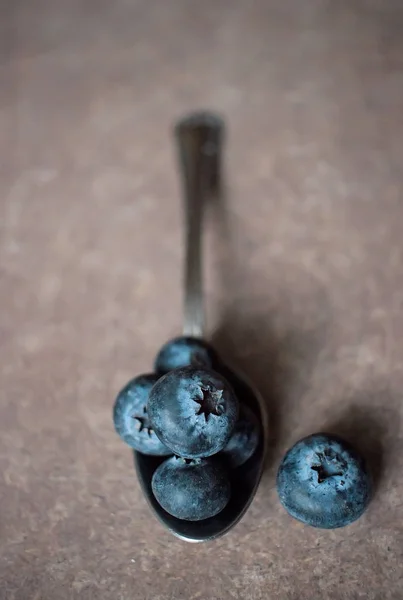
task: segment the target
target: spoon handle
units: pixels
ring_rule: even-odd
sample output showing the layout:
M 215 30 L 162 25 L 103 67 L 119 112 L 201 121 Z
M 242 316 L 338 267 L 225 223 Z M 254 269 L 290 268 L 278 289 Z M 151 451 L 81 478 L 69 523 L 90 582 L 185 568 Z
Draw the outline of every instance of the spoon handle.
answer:
M 202 273 L 202 248 L 201 241 L 203 214 L 206 201 L 218 190 L 220 181 L 221 151 L 224 126 L 222 119 L 213 113 L 203 112 L 199 112 L 191 114 L 177 122 L 175 129 L 176 142 L 179 156 L 179 169 L 181 178 L 184 201 L 185 225 L 184 301 L 184 313 L 183 332 L 185 336 L 203 337 L 204 319 Z

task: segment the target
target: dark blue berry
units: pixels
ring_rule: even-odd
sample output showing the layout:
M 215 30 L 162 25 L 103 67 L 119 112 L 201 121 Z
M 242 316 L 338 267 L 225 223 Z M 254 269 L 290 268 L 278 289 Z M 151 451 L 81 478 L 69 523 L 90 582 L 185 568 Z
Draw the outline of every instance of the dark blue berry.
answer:
M 230 483 L 225 468 L 216 458 L 198 459 L 191 460 L 178 457 L 173 457 L 163 462 L 155 471 L 152 478 L 152 490 L 157 501 L 168 513 L 182 520 L 197 521 L 213 517 L 223 510 L 230 498 Z
M 362 515 L 371 499 L 372 491 L 372 478 L 362 457 L 348 443 L 336 436 L 320 433 L 306 437 L 295 444 L 286 454 L 279 468 L 277 476 L 277 489 L 281 503 L 291 516 L 311 526 L 329 529 L 337 528 L 350 524 Z
M 153 428 L 163 443 L 172 450 L 174 454 L 190 458 L 198 458 L 212 455 L 223 449 L 228 442 L 234 428 L 238 415 L 238 402 L 231 387 L 221 375 L 212 371 L 190 367 L 174 370 L 159 379 L 150 392 L 148 404 L 149 417 Z
M 147 374 L 138 376 L 129 382 L 119 393 L 116 400 L 113 411 L 113 419 L 116 431 L 125 443 L 143 454 L 165 456 L 173 453 L 160 441 L 150 424 L 147 406 L 148 398 L 151 389 L 158 379 L 158 376 L 154 374 Z
M 178 337 L 169 341 L 162 347 L 157 356 L 155 362 L 155 371 L 161 374 L 164 374 L 174 369 L 190 366 L 205 368 L 212 368 L 215 361 L 215 354 L 213 350 L 204 340 L 190 337 Z
M 229 441 L 222 452 L 230 466 L 233 468 L 243 465 L 253 454 L 258 446 L 260 433 L 260 428 L 258 420 L 254 413 L 246 406 L 241 406 L 239 417 Z

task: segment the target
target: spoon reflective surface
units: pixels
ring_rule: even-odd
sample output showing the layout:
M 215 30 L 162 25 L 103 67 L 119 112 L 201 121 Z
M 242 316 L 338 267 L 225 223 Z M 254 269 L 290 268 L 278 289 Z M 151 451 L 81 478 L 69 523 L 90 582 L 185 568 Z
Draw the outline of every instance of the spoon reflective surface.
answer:
M 211 113 L 201 112 L 192 114 L 178 122 L 175 128 L 175 136 L 179 154 L 179 163 L 183 189 L 185 220 L 184 308 L 184 335 L 202 338 L 204 322 L 202 279 L 202 255 L 201 238 L 204 207 L 209 198 L 219 192 L 220 178 L 220 167 L 224 128 L 221 118 Z M 154 471 L 166 458 L 147 456 L 134 450 L 134 461 L 141 487 L 152 509 L 159 520 L 177 537 L 190 542 L 200 542 L 214 539 L 225 534 L 242 518 L 253 499 L 262 476 L 268 438 L 268 418 L 265 404 L 261 396 L 238 370 L 234 370 L 219 359 L 214 369 L 222 374 L 232 386 L 241 405 L 246 405 L 256 414 L 261 427 L 260 440 L 256 450 L 246 463 L 230 472 L 232 493 L 229 503 L 219 514 L 211 518 L 199 521 L 184 521 L 170 515 L 157 502 L 152 491 L 151 482 Z

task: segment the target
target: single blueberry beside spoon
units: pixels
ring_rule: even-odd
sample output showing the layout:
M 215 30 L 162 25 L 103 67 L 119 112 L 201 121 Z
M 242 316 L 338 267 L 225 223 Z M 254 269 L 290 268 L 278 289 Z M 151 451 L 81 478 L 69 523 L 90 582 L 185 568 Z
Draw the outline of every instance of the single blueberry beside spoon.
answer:
M 291 516 L 311 526 L 328 529 L 342 527 L 351 523 L 360 517 L 367 507 L 372 496 L 372 477 L 364 460 L 350 444 L 337 436 L 324 433 L 317 433 L 300 440 L 287 452 L 280 465 L 277 476 L 277 489 L 281 503 Z

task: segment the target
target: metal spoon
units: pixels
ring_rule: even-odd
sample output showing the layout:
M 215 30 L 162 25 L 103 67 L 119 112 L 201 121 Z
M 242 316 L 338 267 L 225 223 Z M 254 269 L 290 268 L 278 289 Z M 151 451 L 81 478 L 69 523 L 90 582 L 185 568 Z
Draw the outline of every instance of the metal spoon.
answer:
M 220 164 L 224 127 L 223 121 L 216 114 L 198 111 L 177 122 L 175 129 L 175 137 L 179 152 L 179 160 L 184 200 L 186 231 L 185 240 L 186 244 L 184 278 L 184 335 L 203 338 L 204 318 L 202 284 L 201 235 L 204 206 L 210 197 L 219 191 Z M 197 522 L 183 521 L 168 514 L 155 500 L 151 487 L 151 479 L 156 468 L 165 458 L 147 456 L 134 451 L 135 466 L 142 489 L 151 507 L 160 521 L 177 537 L 190 542 L 200 542 L 214 539 L 228 532 L 244 515 L 256 492 L 262 473 L 268 438 L 268 421 L 265 403 L 259 394 L 238 370 L 236 372 L 224 363 L 220 363 L 218 369 L 232 385 L 241 403 L 246 404 L 255 412 L 261 424 L 261 433 L 259 445 L 252 457 L 243 465 L 232 472 L 232 497 L 225 509 L 214 517 Z

